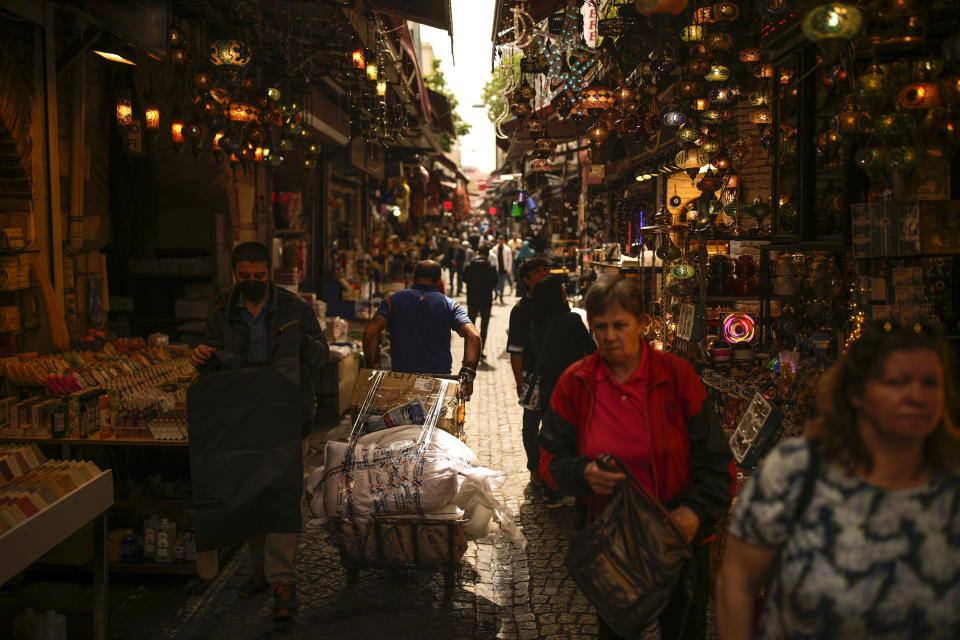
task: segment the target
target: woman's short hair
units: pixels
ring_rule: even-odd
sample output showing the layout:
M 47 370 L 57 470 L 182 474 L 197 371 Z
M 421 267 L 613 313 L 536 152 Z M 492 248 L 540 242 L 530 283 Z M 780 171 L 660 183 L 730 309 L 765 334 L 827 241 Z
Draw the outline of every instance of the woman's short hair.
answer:
M 584 304 L 588 320 L 596 316 L 604 314 L 613 306 L 617 306 L 639 319 L 644 319 L 646 315 L 644 307 L 642 289 L 636 280 L 607 275 L 600 278 L 587 289 Z
M 860 470 L 869 472 L 873 466 L 873 457 L 861 437 L 858 422 L 858 410 L 855 404 L 857 398 L 861 397 L 868 382 L 882 375 L 885 362 L 892 352 L 907 350 L 928 349 L 936 353 L 941 363 L 943 378 L 944 405 L 940 422 L 926 440 L 924 447 L 924 468 L 936 473 L 947 473 L 957 470 L 960 459 L 960 436 L 954 420 L 955 382 L 949 348 L 938 329 L 921 323 L 910 324 L 902 327 L 894 327 L 889 323 L 870 323 L 862 328 L 860 337 L 847 350 L 836 364 L 822 376 L 818 384 L 816 399 L 817 414 L 805 424 L 805 436 L 819 440 L 821 451 L 825 457 L 841 462 L 851 471 Z

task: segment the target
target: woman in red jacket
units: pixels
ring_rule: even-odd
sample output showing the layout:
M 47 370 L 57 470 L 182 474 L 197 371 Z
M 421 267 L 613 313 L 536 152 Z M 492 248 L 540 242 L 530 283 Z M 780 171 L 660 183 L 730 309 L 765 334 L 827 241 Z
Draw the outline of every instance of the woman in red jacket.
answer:
M 601 470 L 594 460 L 601 454 L 612 454 L 620 458 L 647 489 L 665 505 L 682 533 L 694 544 L 699 576 L 682 638 L 703 640 L 706 632 L 706 611 L 709 594 L 709 546 L 701 543 L 710 536 L 712 525 L 726 514 L 730 502 L 729 449 L 705 390 L 691 365 L 682 358 L 655 350 L 642 338 L 650 319 L 642 307 L 642 292 L 636 280 L 603 278 L 589 288 L 585 303 L 588 320 L 599 350 L 568 368 L 558 381 L 540 433 L 542 477 L 548 486 L 564 494 L 579 496 L 581 526 L 601 512 L 617 484 L 625 480 L 624 474 Z M 663 640 L 678 638 L 687 598 L 679 587 L 659 619 Z M 601 618 L 599 638 L 618 638 Z

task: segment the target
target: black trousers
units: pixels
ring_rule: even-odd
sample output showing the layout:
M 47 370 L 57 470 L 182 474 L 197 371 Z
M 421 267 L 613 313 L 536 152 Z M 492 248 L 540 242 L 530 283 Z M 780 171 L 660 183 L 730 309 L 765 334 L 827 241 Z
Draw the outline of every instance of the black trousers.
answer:
M 480 318 L 479 330 L 481 339 L 481 354 L 483 354 L 491 312 L 491 306 L 482 307 L 478 306 L 468 306 L 468 316 L 471 322 L 475 324 L 478 314 Z
M 694 551 L 697 568 L 697 578 L 682 637 L 680 634 L 684 611 L 687 603 L 687 598 L 682 587 L 678 586 L 667 606 L 661 614 L 659 620 L 662 640 L 704 640 L 706 636 L 707 612 L 711 581 L 710 568 L 710 552 L 712 544 L 694 547 Z M 629 640 L 618 635 L 598 616 L 598 640 Z

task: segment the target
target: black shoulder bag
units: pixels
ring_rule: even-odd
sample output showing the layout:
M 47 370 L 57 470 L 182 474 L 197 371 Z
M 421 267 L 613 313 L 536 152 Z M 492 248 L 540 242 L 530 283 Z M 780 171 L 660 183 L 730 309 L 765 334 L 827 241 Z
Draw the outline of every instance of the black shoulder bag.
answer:
M 550 321 L 542 347 L 538 353 L 534 369 L 526 374 L 521 389 L 518 404 L 523 408 L 537 411 L 541 409 L 541 382 L 542 378 L 541 373 L 546 349 L 558 316 L 554 316 Z
M 607 471 L 618 468 L 627 475 L 628 480 L 619 484 L 611 500 L 595 521 L 577 533 L 571 543 L 565 560 L 572 577 L 606 623 L 621 637 L 637 637 L 662 613 L 679 583 L 683 583 L 688 595 L 688 610 L 696 578 L 696 564 L 693 551 L 662 504 L 643 487 L 627 467 L 614 456 L 604 455 L 597 458 L 596 463 Z

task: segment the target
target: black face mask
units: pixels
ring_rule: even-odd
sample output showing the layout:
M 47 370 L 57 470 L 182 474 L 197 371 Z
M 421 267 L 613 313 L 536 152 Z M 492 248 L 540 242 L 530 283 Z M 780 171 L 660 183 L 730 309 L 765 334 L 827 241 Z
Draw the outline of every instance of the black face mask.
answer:
M 245 300 L 253 302 L 258 302 L 266 297 L 268 286 L 266 281 L 247 280 L 239 282 L 240 291 Z

